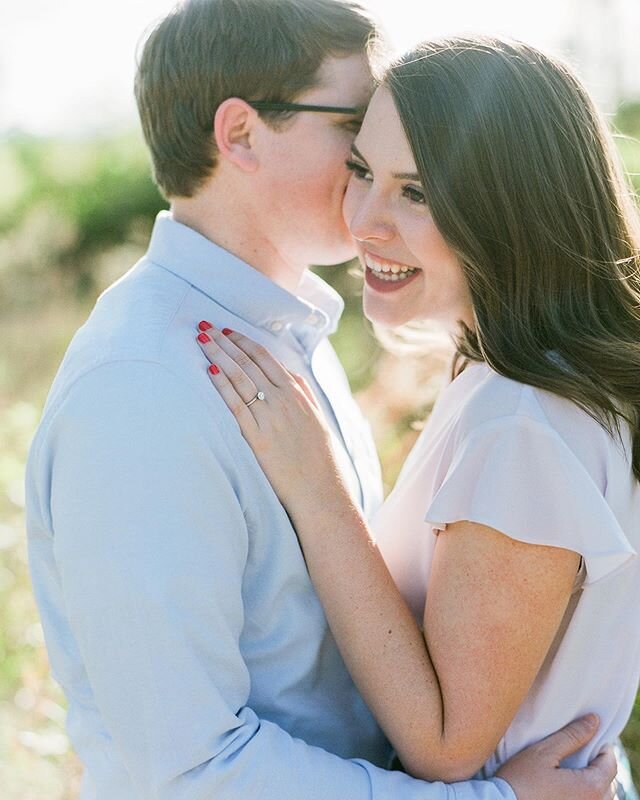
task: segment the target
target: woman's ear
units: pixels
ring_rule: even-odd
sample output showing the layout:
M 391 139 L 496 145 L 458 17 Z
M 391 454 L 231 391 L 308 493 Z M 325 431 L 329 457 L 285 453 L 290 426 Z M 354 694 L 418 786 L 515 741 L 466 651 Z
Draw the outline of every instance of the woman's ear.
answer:
M 254 172 L 258 166 L 258 157 L 252 145 L 253 137 L 253 129 L 258 119 L 258 114 L 247 102 L 239 98 L 231 97 L 222 102 L 218 107 L 215 114 L 213 131 L 217 148 L 221 156 L 240 169 L 247 172 Z

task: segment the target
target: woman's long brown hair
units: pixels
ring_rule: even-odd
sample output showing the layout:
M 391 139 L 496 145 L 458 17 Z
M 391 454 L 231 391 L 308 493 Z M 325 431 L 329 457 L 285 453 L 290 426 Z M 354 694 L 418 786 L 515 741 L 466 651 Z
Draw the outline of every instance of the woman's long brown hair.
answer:
M 640 480 L 640 229 L 637 210 L 620 168 L 612 137 L 584 87 L 567 66 L 525 44 L 482 37 L 465 37 L 425 43 L 387 68 L 381 82 L 391 91 L 415 159 L 433 219 L 441 234 L 458 255 L 471 289 L 475 318 L 474 332 L 462 324 L 457 344 L 457 368 L 463 360 L 484 361 L 501 375 L 554 393 L 578 404 L 616 437 L 621 437 L 621 421 L 629 423 L 632 439 L 631 459 L 634 476 Z

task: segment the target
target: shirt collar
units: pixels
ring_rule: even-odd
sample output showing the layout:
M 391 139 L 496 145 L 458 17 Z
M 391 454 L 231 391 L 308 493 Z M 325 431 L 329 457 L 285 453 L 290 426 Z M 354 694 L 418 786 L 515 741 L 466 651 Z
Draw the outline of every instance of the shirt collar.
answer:
M 307 350 L 313 349 L 321 339 L 335 332 L 344 307 L 344 302 L 338 293 L 315 274 L 307 271 L 296 296 L 279 286 L 245 262 L 187 226 L 175 221 L 169 211 L 162 211 L 156 219 L 147 254 L 148 259 L 186 281 L 230 312 L 256 327 L 265 329 L 278 336 L 290 330 Z

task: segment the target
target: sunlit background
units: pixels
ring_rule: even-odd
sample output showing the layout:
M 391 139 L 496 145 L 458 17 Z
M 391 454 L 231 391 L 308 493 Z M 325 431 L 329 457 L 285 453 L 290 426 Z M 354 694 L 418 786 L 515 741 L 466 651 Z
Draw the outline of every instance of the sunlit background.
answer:
M 26 563 L 23 511 L 23 467 L 28 446 L 55 369 L 75 328 L 82 323 L 98 293 L 142 255 L 154 215 L 163 203 L 149 178 L 148 161 L 139 133 L 132 93 L 136 49 L 146 29 L 174 6 L 169 0 L 27 0 L 3 3 L 0 30 L 0 800 L 75 800 L 80 770 L 64 732 L 64 699 L 50 677 L 40 626 L 31 596 Z M 640 45 L 640 0 L 382 0 L 369 3 L 382 19 L 397 51 L 421 38 L 471 31 L 504 34 L 520 38 L 565 56 L 575 65 L 618 133 L 620 151 L 631 180 L 640 189 L 640 68 L 636 60 Z M 434 358 L 401 358 L 382 352 L 359 315 L 359 281 L 344 269 L 333 271 L 329 280 L 346 296 L 347 308 L 335 345 L 346 366 L 353 387 L 374 427 L 388 487 L 391 483 L 428 410 L 438 378 Z M 636 772 L 640 776 L 640 708 L 638 704 L 625 736 Z
M 131 88 L 134 69 L 136 45 L 148 25 L 171 9 L 174 3 L 167 0 L 112 0 L 102 3 L 85 0 L 28 0 L 22 3 L 5 3 L 0 31 L 0 132 L 15 128 L 38 134 L 66 133 L 73 134 L 129 124 L 135 115 Z M 568 54 L 580 67 L 594 94 L 610 109 L 621 99 L 640 92 L 640 69 L 637 61 L 640 8 L 639 0 L 483 0 L 373 0 L 370 4 L 384 21 L 393 43 L 401 49 L 418 39 L 449 32 L 476 31 L 505 33 Z

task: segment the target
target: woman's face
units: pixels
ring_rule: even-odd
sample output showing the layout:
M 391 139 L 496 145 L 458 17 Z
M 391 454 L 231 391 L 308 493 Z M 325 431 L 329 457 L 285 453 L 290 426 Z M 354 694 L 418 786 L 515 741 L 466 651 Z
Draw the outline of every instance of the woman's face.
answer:
M 374 94 L 359 133 L 354 143 L 349 167 L 352 173 L 345 197 L 343 211 L 345 219 L 356 242 L 359 257 L 366 274 L 363 302 L 365 316 L 374 322 L 387 326 L 398 326 L 411 321 L 434 320 L 454 332 L 460 319 L 473 328 L 472 304 L 467 284 L 457 258 L 438 231 L 430 214 L 412 154 L 390 92 L 382 86 Z

